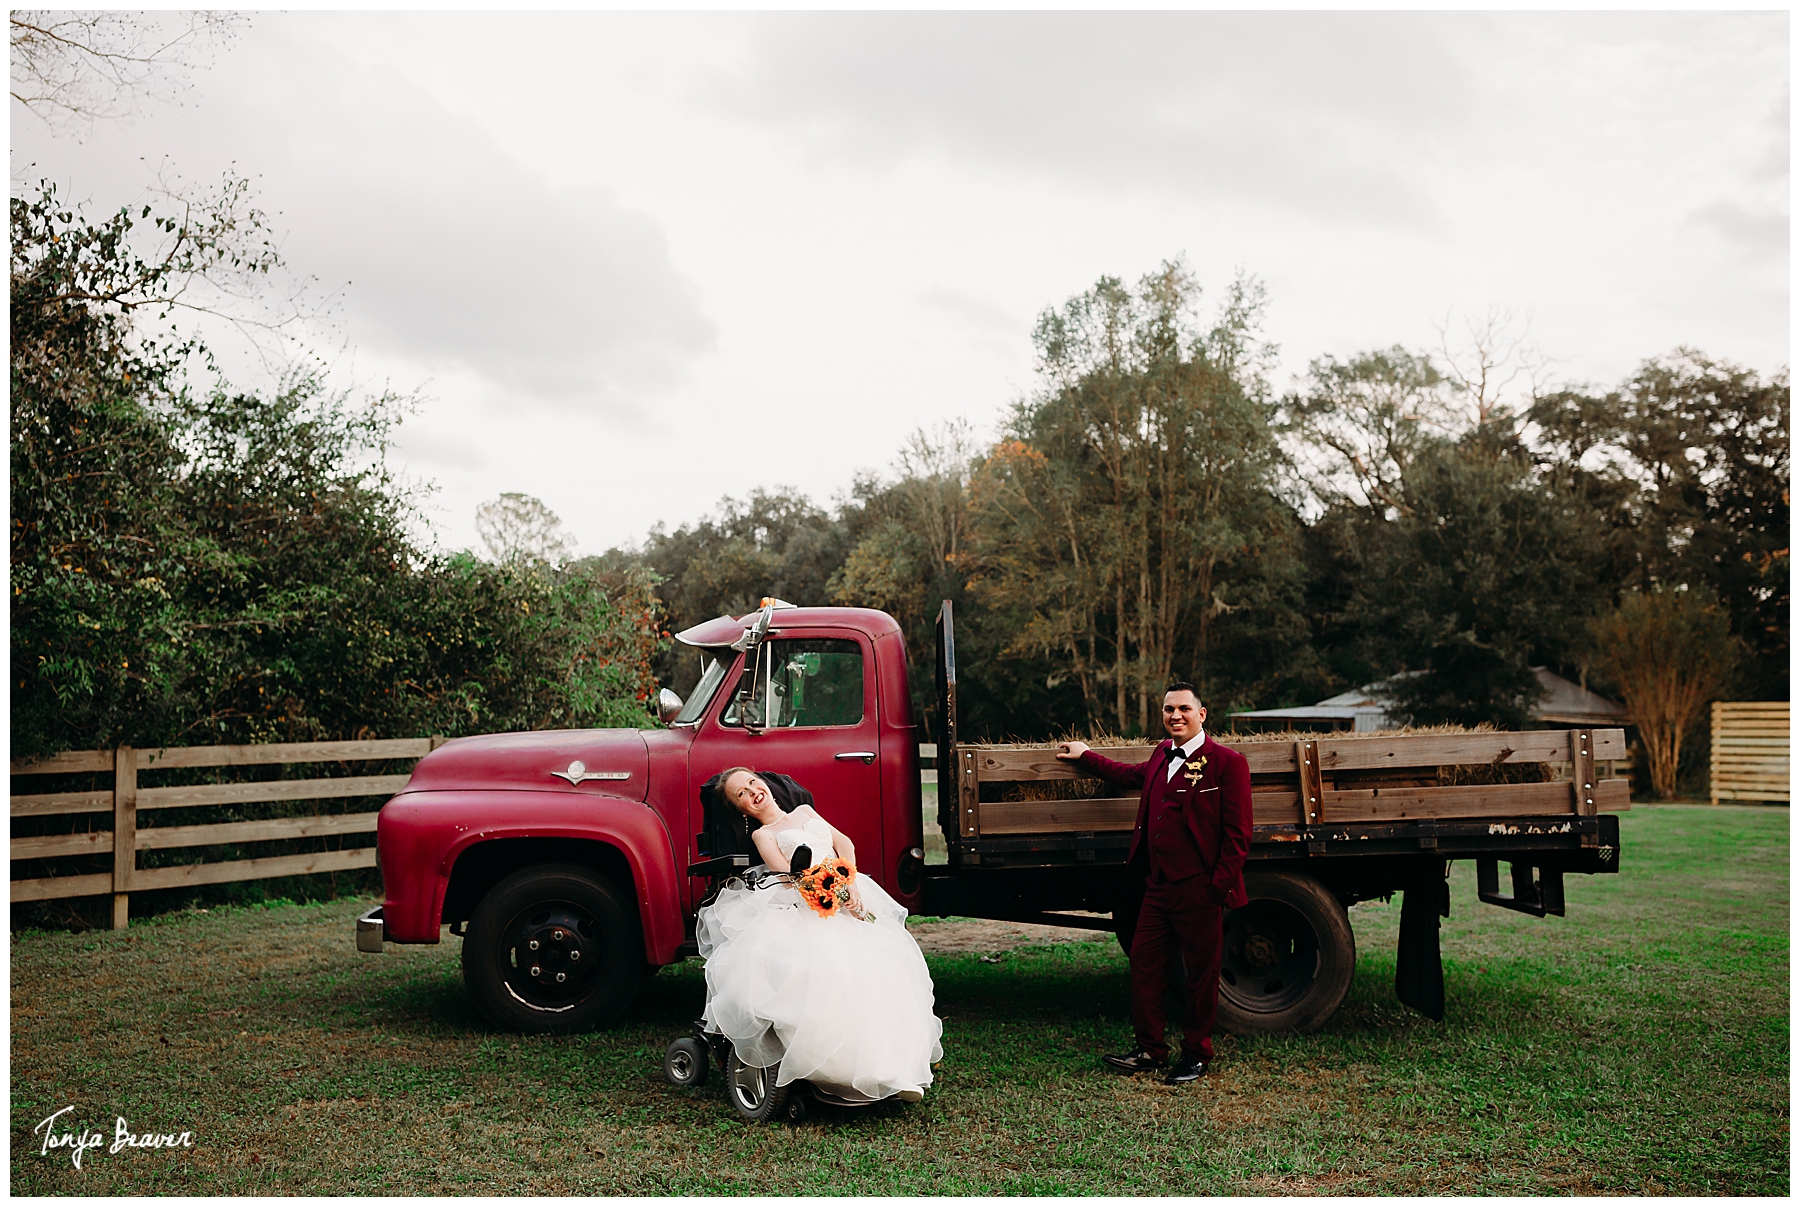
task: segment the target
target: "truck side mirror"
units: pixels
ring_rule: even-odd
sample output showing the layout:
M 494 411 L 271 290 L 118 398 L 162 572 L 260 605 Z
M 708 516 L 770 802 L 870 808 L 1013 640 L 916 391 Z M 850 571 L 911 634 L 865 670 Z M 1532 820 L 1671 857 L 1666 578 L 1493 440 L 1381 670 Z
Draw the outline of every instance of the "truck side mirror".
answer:
M 658 696 L 658 710 L 660 719 L 665 723 L 671 722 L 680 712 L 684 704 L 682 698 L 667 687 L 660 689 Z

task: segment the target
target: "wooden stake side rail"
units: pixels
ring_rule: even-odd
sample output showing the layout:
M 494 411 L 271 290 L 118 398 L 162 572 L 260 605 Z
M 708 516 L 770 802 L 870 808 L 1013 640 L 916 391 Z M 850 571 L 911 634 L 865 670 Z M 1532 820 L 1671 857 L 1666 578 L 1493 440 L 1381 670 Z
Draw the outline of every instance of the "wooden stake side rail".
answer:
M 1622 729 L 1597 729 L 1309 739 L 1290 743 L 1246 743 L 1236 748 L 1247 757 L 1252 775 L 1253 822 L 1258 826 L 1343 824 L 1396 821 L 1577 815 L 1628 810 L 1628 781 L 1597 779 L 1595 763 L 1627 757 Z M 963 838 L 1037 833 L 1075 833 L 1129 830 L 1135 821 L 1137 797 L 1039 801 L 980 801 L 979 784 L 1092 778 L 1075 765 L 1057 759 L 1051 749 L 966 746 L 957 749 L 960 827 Z M 1553 763 L 1567 768 L 1570 778 L 1553 782 L 1439 786 L 1433 783 L 1441 766 Z M 1153 746 L 1095 748 L 1118 762 L 1141 762 L 1149 757 Z
M 1536 731 L 1327 739 L 1316 740 L 1322 772 L 1385 768 L 1434 768 L 1445 765 L 1565 762 L 1569 759 L 1568 733 L 1580 731 L 1548 730 Z M 1089 777 L 1073 764 L 1057 759 L 1050 748 L 963 747 L 974 754 L 981 781 L 1027 781 Z M 1233 748 L 1246 757 L 1252 775 L 1296 774 L 1299 766 L 1293 742 L 1255 742 Z M 1623 729 L 1594 729 L 1594 758 L 1601 761 L 1627 757 Z M 1138 745 L 1126 747 L 1095 747 L 1095 752 L 1116 761 L 1136 763 L 1146 760 L 1155 746 Z
M 11 838 L 10 857 L 15 860 L 113 854 L 113 872 L 11 881 L 11 901 L 18 902 L 111 894 L 114 929 L 127 925 L 131 891 L 308 874 L 375 866 L 374 847 L 152 868 L 137 868 L 136 852 L 375 832 L 379 813 L 365 812 L 243 822 L 138 828 L 138 813 L 148 810 L 256 803 L 390 796 L 405 786 L 407 774 L 278 780 L 247 783 L 139 788 L 138 773 L 165 769 L 418 759 L 447 739 L 433 738 L 227 746 L 65 752 L 37 762 L 11 764 L 12 776 L 112 772 L 112 789 L 11 796 L 12 818 L 112 812 L 111 830 Z

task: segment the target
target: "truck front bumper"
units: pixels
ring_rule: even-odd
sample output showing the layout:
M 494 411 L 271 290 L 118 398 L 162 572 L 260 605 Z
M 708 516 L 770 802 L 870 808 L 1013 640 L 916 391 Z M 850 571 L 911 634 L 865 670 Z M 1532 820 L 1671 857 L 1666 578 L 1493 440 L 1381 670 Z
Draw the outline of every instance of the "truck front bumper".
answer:
M 356 926 L 356 943 L 359 952 L 378 954 L 382 953 L 384 940 L 384 907 L 378 906 L 358 918 Z

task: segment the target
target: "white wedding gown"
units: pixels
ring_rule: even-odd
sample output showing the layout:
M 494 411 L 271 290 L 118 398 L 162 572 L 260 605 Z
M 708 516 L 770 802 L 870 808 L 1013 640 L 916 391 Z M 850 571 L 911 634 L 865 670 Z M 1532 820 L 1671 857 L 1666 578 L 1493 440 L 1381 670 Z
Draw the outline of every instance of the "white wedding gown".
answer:
M 707 981 L 706 1030 L 727 1036 L 746 1065 L 765 1068 L 779 1064 L 778 1085 L 805 1079 L 826 1092 L 851 1101 L 877 1100 L 908 1090 L 923 1091 L 932 1081 L 931 1064 L 941 1058 L 942 1023 L 933 1012 L 933 986 L 924 958 L 905 925 L 908 912 L 860 870 L 854 882 L 873 923 L 842 912 L 826 919 L 817 915 L 788 883 L 752 889 L 734 877 L 697 917 L 696 935 Z M 786 858 L 803 842 L 811 848 L 814 863 L 835 856 L 829 825 L 815 816 L 801 827 L 776 833 L 777 845 Z

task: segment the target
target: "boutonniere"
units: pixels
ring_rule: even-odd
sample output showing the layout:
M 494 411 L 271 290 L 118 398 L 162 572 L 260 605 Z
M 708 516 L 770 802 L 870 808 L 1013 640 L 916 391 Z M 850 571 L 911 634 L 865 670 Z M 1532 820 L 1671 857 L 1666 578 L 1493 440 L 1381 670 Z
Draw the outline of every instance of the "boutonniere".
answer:
M 1203 778 L 1207 760 L 1206 756 L 1202 755 L 1187 762 L 1183 775 L 1191 785 L 1196 785 Z

